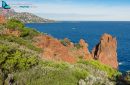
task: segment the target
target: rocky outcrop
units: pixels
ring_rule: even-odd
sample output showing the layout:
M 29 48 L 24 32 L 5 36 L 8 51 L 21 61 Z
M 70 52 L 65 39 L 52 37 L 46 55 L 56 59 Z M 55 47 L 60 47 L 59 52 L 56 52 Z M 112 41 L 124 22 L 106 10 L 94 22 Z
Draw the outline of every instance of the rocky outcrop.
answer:
M 5 17 L 0 15 L 0 24 L 2 24 L 6 22 L 5 18 L 3 18 Z
M 70 63 L 74 63 L 75 62 L 79 60 L 77 59 L 82 59 L 89 60 L 93 59 L 98 60 L 104 64 L 108 65 L 114 68 L 118 68 L 117 53 L 116 51 L 117 47 L 117 42 L 115 37 L 114 39 L 111 35 L 107 34 L 104 34 L 101 38 L 101 40 L 100 41 L 92 51 L 91 54 L 88 49 L 88 44 L 82 39 L 80 40 L 78 44 L 73 44 L 75 43 L 70 42 L 70 40 L 66 38 L 65 39 L 61 41 L 57 39 L 47 35 L 43 35 L 35 37 L 35 45 L 43 49 L 43 53 L 42 58 L 52 60 L 61 61 L 65 61 Z
M 76 58 L 70 55 L 69 52 L 68 48 L 66 46 L 62 45 L 60 41 L 59 40 L 54 38 L 47 35 L 42 35 L 40 36 L 39 36 L 35 38 L 37 42 L 36 43 L 37 46 L 43 49 L 43 51 L 42 58 L 46 59 L 59 61 L 63 61 L 67 62 L 72 63 L 76 62 Z
M 107 34 L 105 34 L 101 37 L 100 41 L 92 51 L 92 55 L 94 59 L 98 60 L 104 64 L 108 65 L 114 68 L 118 68 L 117 54 L 116 49 L 117 51 L 117 42 L 115 37 L 114 39 L 111 35 Z
M 42 36 L 38 36 L 34 38 L 36 42 L 35 41 L 35 45 L 43 49 L 43 53 L 42 58 L 46 59 L 59 61 L 63 61 L 71 63 L 75 63 L 80 58 L 87 60 L 88 60 L 92 59 L 91 55 L 88 49 L 88 44 L 82 39 L 79 41 L 78 46 L 81 46 L 78 48 L 73 44 L 75 43 L 70 42 L 70 40 L 66 38 L 65 39 L 61 41 L 50 36 L 46 35 L 40 35 Z
M 84 55 L 83 54 L 84 58 L 84 59 L 88 60 L 92 59 L 92 57 L 88 49 L 88 44 L 82 39 L 80 39 L 79 43 L 82 47 L 82 49 L 81 49 Z

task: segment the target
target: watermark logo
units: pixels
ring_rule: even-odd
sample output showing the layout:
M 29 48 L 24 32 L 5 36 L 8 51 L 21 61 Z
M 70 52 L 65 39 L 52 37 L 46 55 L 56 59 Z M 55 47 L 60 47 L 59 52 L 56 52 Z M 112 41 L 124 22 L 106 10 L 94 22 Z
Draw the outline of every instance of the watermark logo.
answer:
M 33 4 L 25 2 L 19 2 L 15 4 L 11 4 L 13 8 L 36 8 L 38 7 L 33 5 Z
M 8 10 L 12 8 L 6 3 L 6 2 L 2 0 L 1 3 L 2 1 L 1 5 L 2 5 L 0 8 L 1 8 L 0 15 L 5 16 L 6 13 L 7 15 Z
M 21 2 L 23 1 L 19 2 L 11 3 L 9 5 L 6 3 L 7 2 L 2 0 L 2 7 L 0 7 L 1 8 L 5 9 L 9 9 L 13 8 L 11 9 L 20 8 L 37 8 L 37 6 L 35 6 L 32 4 L 28 2 Z
M 11 9 L 11 7 L 4 1 L 2 1 L 2 8 L 7 9 Z

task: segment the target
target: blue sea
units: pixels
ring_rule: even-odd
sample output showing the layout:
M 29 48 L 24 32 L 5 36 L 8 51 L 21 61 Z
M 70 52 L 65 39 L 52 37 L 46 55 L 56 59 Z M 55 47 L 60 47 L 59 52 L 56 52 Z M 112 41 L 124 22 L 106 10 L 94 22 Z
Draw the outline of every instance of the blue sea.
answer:
M 33 28 L 34 28 L 40 31 L 48 34 L 55 37 L 56 38 L 61 39 L 68 38 L 73 42 L 78 43 L 81 38 L 85 40 L 89 45 L 89 50 L 93 50 L 91 49 L 99 42 L 100 38 L 104 33 L 108 33 L 116 37 L 118 42 L 118 50 L 117 48 L 118 56 L 119 66 L 119 70 L 123 72 L 129 70 L 130 70 L 130 22 L 115 22 L 117 21 L 109 22 L 92 22 L 94 21 L 88 22 L 82 22 L 78 21 L 80 22 L 64 22 L 46 23 L 36 23 L 26 24 L 26 26 Z

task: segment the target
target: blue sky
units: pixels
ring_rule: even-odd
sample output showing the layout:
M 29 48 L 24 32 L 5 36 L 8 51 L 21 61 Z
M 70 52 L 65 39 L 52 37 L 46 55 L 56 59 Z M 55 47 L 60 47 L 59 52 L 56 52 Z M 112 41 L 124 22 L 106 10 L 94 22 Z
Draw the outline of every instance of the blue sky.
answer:
M 7 1 L 16 11 L 21 12 L 30 12 L 42 17 L 51 19 L 60 20 L 69 21 L 67 20 L 76 21 L 130 21 L 130 0 L 4 0 Z M 14 7 L 14 3 L 16 5 L 20 3 L 24 4 L 26 5 L 31 4 L 31 8 L 24 8 Z

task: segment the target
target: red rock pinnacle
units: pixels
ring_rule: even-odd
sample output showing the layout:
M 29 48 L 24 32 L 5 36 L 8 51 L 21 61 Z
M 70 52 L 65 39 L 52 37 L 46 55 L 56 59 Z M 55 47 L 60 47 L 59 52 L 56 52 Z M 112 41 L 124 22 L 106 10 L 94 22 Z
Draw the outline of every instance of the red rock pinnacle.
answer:
M 111 35 L 107 34 L 105 34 L 101 37 L 100 41 L 93 50 L 92 53 L 93 58 L 98 60 L 104 64 L 108 65 L 114 68 L 118 68 L 117 54 L 116 49 L 117 51 L 117 42 L 115 37 L 114 39 Z

